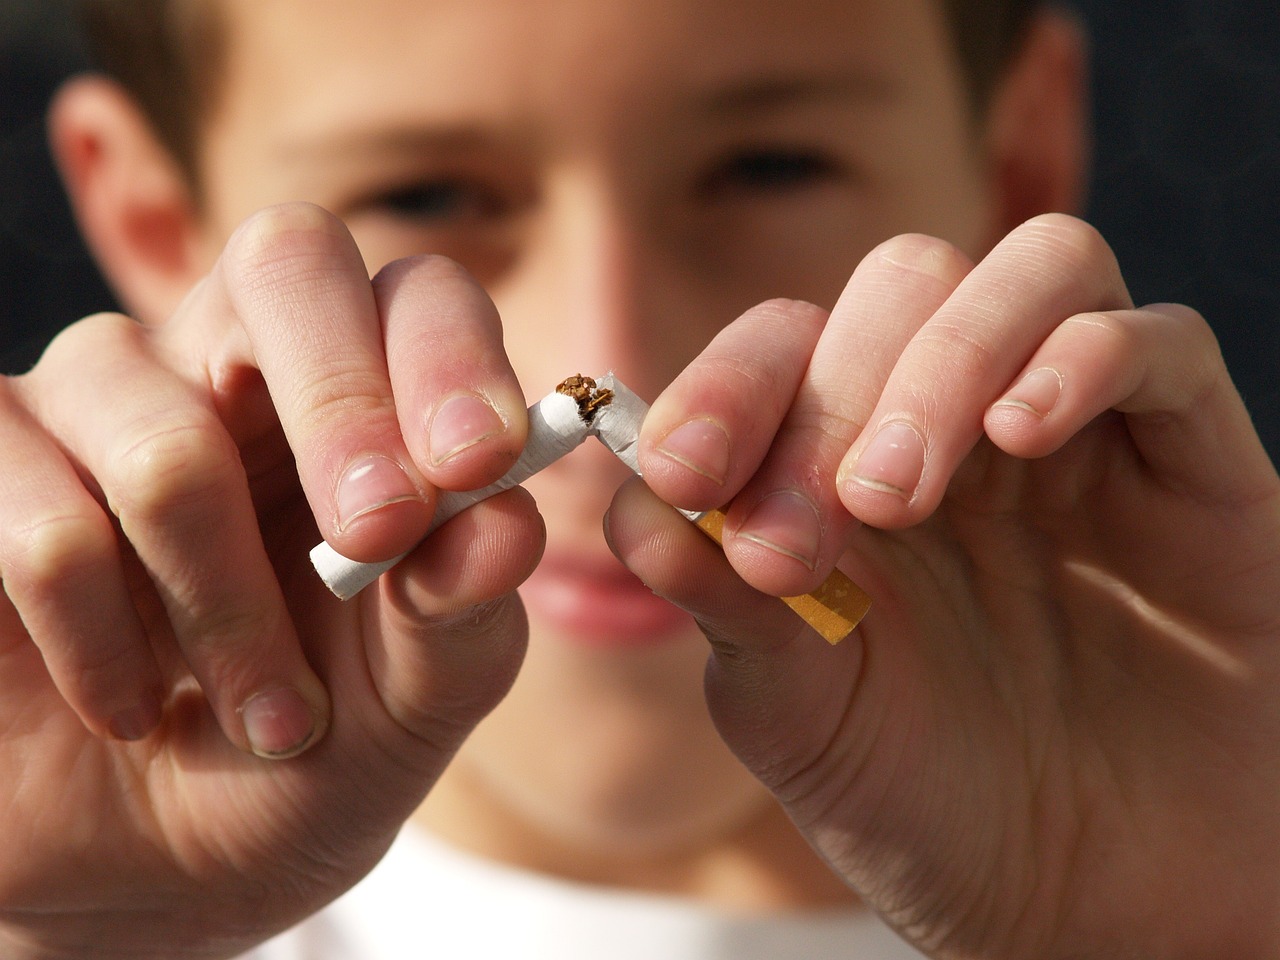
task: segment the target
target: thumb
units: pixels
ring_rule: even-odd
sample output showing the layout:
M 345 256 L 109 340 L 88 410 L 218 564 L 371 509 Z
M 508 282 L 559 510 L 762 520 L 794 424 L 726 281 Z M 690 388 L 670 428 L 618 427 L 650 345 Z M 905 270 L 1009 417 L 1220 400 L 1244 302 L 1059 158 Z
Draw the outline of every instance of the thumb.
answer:
M 519 487 L 475 505 L 442 526 L 373 587 L 338 608 L 317 578 L 310 608 L 299 612 L 300 632 L 312 642 L 312 655 L 334 703 L 330 728 L 323 742 L 276 770 L 271 782 L 291 795 L 295 810 L 304 814 L 291 827 L 332 842 L 336 832 L 354 852 L 380 849 L 416 809 L 477 723 L 506 695 L 521 665 L 527 640 L 527 621 L 515 589 L 536 564 L 542 550 L 543 528 L 531 497 Z
M 656 496 L 639 479 L 626 484 L 617 495 L 607 517 L 609 542 L 617 554 L 653 591 L 693 615 L 711 645 L 705 686 L 711 715 L 722 737 L 743 763 L 789 808 L 811 802 L 814 793 L 831 788 L 829 748 L 846 722 L 862 663 L 862 646 L 857 632 L 833 647 L 778 598 L 757 591 L 740 578 L 717 545 Z
M 371 869 L 432 787 L 476 723 L 507 693 L 522 660 L 527 633 L 523 609 L 514 591 L 541 553 L 542 526 L 530 496 L 517 488 L 479 504 L 444 525 L 376 586 L 341 606 L 312 575 L 288 591 L 299 633 L 332 698 L 332 719 L 326 736 L 303 754 L 287 759 L 267 760 L 239 752 L 207 721 L 199 754 L 187 752 L 189 738 L 176 738 L 185 763 L 175 765 L 187 778 L 171 816 L 187 845 L 217 851 L 215 863 L 230 867 L 211 877 L 201 876 L 202 905 L 221 923 L 225 906 L 242 904 L 244 888 L 262 893 L 249 912 L 236 907 L 237 924 L 250 912 L 249 931 L 276 932 L 319 908 Z M 210 770 L 235 771 L 234 777 L 210 777 Z
M 360 599 L 365 656 L 377 706 L 392 725 L 388 735 L 394 740 L 407 736 L 413 742 L 401 759 L 414 755 L 435 779 L 471 730 L 507 694 L 522 661 L 527 641 L 527 619 L 515 589 L 532 571 L 541 555 L 545 531 L 531 497 L 518 487 L 468 509 L 442 526 L 379 584 L 379 589 Z

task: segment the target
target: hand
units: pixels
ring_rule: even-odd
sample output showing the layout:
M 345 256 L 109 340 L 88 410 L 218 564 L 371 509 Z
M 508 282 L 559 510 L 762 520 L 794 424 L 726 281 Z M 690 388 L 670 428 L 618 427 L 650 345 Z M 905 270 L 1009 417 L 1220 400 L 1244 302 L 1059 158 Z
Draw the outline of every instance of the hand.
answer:
M 763 304 L 726 329 L 654 404 L 640 441 L 647 484 L 625 487 L 609 513 L 610 542 L 638 575 L 699 617 L 712 644 L 708 699 L 722 734 L 841 874 L 906 936 L 938 956 L 1258 956 L 1275 950 L 1280 855 L 1280 481 L 1258 441 L 1205 322 L 1185 307 L 1133 307 L 1109 248 L 1088 226 L 1054 215 L 1024 224 L 976 266 L 944 243 L 908 236 L 886 243 L 861 263 L 832 314 L 794 302 Z M 759 592 L 785 596 L 812 589 L 836 561 L 873 595 L 875 606 L 853 638 L 831 649 Z M 729 503 L 725 560 L 656 498 L 691 510 Z
M 382 560 L 412 547 L 427 529 L 436 488 L 480 486 L 503 474 L 524 443 L 525 403 L 501 347 L 497 315 L 484 293 L 452 263 L 430 258 L 394 263 L 371 281 L 343 226 L 313 207 L 270 209 L 247 222 L 170 322 L 150 330 L 119 316 L 91 317 L 60 336 L 30 375 L 0 383 L 0 573 L 0 850 L 0 954 L 47 957 L 231 956 L 313 911 L 358 879 L 377 860 L 470 729 L 507 690 L 521 659 L 527 630 L 514 590 L 540 556 L 543 528 L 529 497 L 514 490 L 454 518 L 375 588 L 345 606 L 332 599 L 310 567 L 306 551 L 321 535 L 350 557 Z

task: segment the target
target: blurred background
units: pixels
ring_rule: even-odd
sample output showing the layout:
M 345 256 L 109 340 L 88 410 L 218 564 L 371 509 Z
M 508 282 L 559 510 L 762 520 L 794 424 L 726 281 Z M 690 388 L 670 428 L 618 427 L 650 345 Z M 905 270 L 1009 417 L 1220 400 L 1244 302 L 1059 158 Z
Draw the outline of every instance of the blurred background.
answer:
M 1280 9 L 1251 0 L 1075 0 L 1093 40 L 1093 93 L 1096 131 L 1095 173 L 1088 216 L 1114 245 L 1136 301 L 1174 300 L 1191 304 L 1209 319 L 1273 459 L 1280 462 Z M 0 372 L 15 373 L 28 368 L 52 334 L 80 316 L 112 307 L 112 300 L 81 244 L 46 152 L 43 109 L 60 80 L 84 64 L 66 0 L 0 0 Z

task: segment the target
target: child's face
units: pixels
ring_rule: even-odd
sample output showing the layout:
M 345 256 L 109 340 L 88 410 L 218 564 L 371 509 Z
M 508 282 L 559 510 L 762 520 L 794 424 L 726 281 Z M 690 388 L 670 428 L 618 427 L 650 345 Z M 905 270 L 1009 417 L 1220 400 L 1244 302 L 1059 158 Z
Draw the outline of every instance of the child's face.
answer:
M 504 320 L 508 350 L 531 401 L 571 374 L 612 370 L 650 400 L 733 316 L 760 300 L 783 295 L 830 305 L 860 257 L 877 241 L 907 230 L 942 235 L 977 255 L 992 233 L 985 176 L 937 3 L 927 0 L 310 0 L 224 0 L 230 17 L 229 73 L 201 152 L 208 240 L 214 250 L 243 216 L 273 202 L 306 198 L 334 211 L 348 222 L 372 271 L 394 258 L 431 250 L 461 260 L 491 292 Z M 693 624 L 633 583 L 605 548 L 600 519 L 623 472 L 602 450 L 586 448 L 529 483 L 548 523 L 547 558 L 523 591 L 533 633 L 528 663 L 509 700 L 478 730 L 441 791 L 467 797 L 476 817 L 513 815 L 559 841 L 659 849 L 699 843 L 752 821 L 769 803 L 726 754 L 707 720 L 700 692 L 705 646 Z

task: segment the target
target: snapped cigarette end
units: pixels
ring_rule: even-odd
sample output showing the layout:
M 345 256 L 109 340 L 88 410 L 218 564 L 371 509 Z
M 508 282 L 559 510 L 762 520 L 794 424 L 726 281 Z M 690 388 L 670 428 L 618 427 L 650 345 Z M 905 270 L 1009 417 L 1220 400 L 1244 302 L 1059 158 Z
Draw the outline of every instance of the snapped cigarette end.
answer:
M 615 392 L 608 388 L 600 386 L 595 379 L 581 374 L 577 374 L 566 379 L 556 387 L 556 393 L 567 396 L 577 404 L 580 418 L 587 425 L 593 424 L 597 410 L 610 404 L 615 396 Z
M 564 381 L 557 390 L 576 399 L 583 422 L 591 425 L 597 438 L 639 475 L 637 442 L 640 426 L 649 408 L 646 403 L 611 375 L 603 376 L 599 382 L 579 374 Z M 795 612 L 832 645 L 839 643 L 852 632 L 870 609 L 871 597 L 836 568 L 815 591 L 801 596 L 780 598 Z M 725 516 L 719 509 L 705 512 L 680 511 L 717 543 L 721 543 Z

